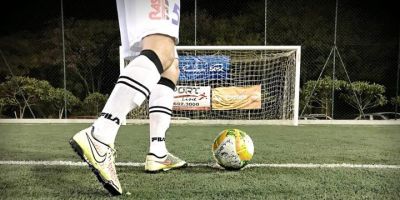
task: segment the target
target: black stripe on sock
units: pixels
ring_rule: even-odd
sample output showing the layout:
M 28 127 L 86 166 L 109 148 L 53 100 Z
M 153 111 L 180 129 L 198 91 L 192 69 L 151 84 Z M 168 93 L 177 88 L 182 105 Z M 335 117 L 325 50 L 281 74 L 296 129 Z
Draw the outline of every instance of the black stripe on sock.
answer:
M 117 84 L 119 83 L 124 84 L 136 90 L 141 93 L 147 98 L 148 98 L 148 94 L 147 96 L 146 93 L 138 88 L 124 81 L 118 81 Z
M 153 62 L 157 68 L 158 72 L 161 74 L 164 72 L 162 64 L 159 58 L 156 53 L 153 50 L 147 49 L 140 51 L 140 55 L 144 55 L 145 56 Z
M 149 114 L 158 112 L 156 113 L 162 113 L 172 116 L 172 113 L 164 111 L 165 110 L 153 110 L 148 112 L 150 113 Z
M 145 86 L 139 82 L 129 77 L 125 76 L 120 76 L 119 79 L 123 78 L 127 79 L 140 86 L 147 91 L 148 94 L 150 94 L 150 90 Z
M 148 108 L 150 109 L 148 110 L 151 110 L 157 108 L 165 109 L 166 110 L 171 112 L 173 111 L 169 108 L 162 106 L 152 106 Z
M 167 78 L 163 77 L 161 77 L 158 83 L 159 84 L 164 85 L 172 89 L 173 90 L 175 90 L 176 84 L 175 86 L 174 82 Z

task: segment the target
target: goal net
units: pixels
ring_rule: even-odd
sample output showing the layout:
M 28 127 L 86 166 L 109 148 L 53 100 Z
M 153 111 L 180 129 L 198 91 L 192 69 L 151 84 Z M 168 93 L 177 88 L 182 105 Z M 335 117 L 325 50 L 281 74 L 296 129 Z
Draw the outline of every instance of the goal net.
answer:
M 216 121 L 232 120 L 285 121 L 289 124 L 298 125 L 300 54 L 300 46 L 178 46 L 180 76 L 175 93 L 173 111 L 173 119 L 207 120 Z M 129 114 L 128 118 L 143 119 L 148 119 L 148 104 L 146 101 L 142 106 Z

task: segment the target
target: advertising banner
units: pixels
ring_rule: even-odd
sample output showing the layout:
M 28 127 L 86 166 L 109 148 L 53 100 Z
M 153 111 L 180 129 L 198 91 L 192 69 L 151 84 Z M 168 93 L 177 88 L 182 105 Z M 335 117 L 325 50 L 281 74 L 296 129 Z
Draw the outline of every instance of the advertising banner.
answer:
M 201 56 L 179 56 L 179 67 L 180 71 L 179 80 L 184 81 L 208 80 L 215 80 L 219 79 L 219 80 L 228 78 L 229 76 L 230 60 L 230 56 L 218 55 L 203 55 Z
M 173 110 L 209 110 L 211 109 L 210 104 L 210 97 L 211 87 L 209 86 L 176 86 L 175 92 L 174 95 Z
M 221 110 L 244 109 L 261 109 L 261 85 L 254 85 L 256 86 L 244 87 L 224 87 L 214 88 L 212 91 L 212 110 Z

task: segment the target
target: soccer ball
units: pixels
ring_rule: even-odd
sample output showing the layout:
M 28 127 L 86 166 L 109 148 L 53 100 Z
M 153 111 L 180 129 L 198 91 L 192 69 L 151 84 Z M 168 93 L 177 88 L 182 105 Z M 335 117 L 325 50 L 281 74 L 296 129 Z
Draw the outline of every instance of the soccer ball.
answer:
M 247 165 L 252 158 L 254 153 L 254 146 L 252 140 L 249 135 L 242 131 L 238 129 L 226 129 L 221 132 L 218 135 L 215 139 L 212 148 L 213 155 L 218 165 L 228 170 L 238 170 L 242 168 Z

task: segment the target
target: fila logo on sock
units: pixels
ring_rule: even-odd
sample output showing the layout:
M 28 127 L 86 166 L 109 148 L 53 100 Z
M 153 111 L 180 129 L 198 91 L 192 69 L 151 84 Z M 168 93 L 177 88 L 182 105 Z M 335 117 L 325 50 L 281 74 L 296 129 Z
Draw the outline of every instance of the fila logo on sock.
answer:
M 103 117 L 112 121 L 114 121 L 118 126 L 120 123 L 120 119 L 118 117 L 114 117 L 114 119 L 112 115 L 113 114 L 107 113 L 102 112 L 101 115 Z
M 152 137 L 151 141 L 154 142 L 154 141 L 161 142 L 165 141 L 165 137 Z

